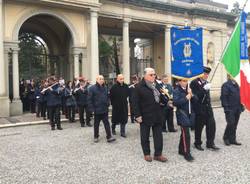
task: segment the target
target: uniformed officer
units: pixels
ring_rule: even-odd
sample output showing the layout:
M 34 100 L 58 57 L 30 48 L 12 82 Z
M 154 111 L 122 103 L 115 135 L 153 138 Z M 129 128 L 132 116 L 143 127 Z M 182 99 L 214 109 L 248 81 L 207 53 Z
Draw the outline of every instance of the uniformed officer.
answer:
M 203 76 L 192 81 L 190 85 L 191 88 L 193 93 L 198 99 L 194 106 L 195 114 L 196 112 L 195 125 L 195 144 L 194 142 L 195 148 L 196 148 L 201 151 L 205 151 L 204 150 L 201 145 L 202 145 L 201 137 L 202 133 L 203 127 L 206 126 L 206 136 L 207 138 L 206 147 L 214 151 L 220 149 L 216 146 L 215 145 L 214 140 L 215 138 L 216 126 L 212 108 L 211 105 L 210 92 L 211 84 L 207 81 L 211 68 L 207 67 L 204 67 L 204 72 Z

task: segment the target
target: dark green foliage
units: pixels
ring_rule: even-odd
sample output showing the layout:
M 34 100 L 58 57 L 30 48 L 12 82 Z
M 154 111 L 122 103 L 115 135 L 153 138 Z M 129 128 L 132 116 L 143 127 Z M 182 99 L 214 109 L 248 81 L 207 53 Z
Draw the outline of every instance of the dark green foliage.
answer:
M 20 49 L 19 56 L 19 67 L 20 79 L 29 79 L 33 78 L 37 79 L 41 79 L 46 77 L 47 66 L 46 61 L 47 57 L 46 52 L 44 47 L 39 41 L 35 34 L 28 33 L 24 33 L 19 36 L 19 41 L 20 41 L 19 45 Z

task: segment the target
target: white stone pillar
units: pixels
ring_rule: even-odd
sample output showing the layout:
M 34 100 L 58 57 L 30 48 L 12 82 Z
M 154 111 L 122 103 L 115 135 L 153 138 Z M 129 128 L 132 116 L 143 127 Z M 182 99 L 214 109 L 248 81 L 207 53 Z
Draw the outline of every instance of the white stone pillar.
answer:
M 165 33 L 164 46 L 165 44 L 164 54 L 165 70 L 165 74 L 169 75 L 170 77 L 169 79 L 171 79 L 172 72 L 171 71 L 171 41 L 170 37 L 171 39 L 170 30 L 171 26 L 170 25 L 166 25 L 165 28 Z M 171 82 L 170 80 L 168 81 Z
M 123 58 L 122 56 L 123 60 L 123 73 L 125 82 L 129 84 L 130 82 L 130 59 L 129 42 L 129 22 L 131 22 L 131 19 L 125 18 L 123 21 Z
M 96 10 L 91 10 L 90 13 L 90 30 L 91 34 L 90 47 L 91 47 L 90 54 L 91 55 L 90 58 L 91 59 L 90 64 L 90 68 L 91 72 L 90 79 L 91 83 L 95 83 L 96 79 L 96 77 L 99 73 L 99 51 L 98 34 L 98 14 Z
M 0 105 L 0 117 L 7 117 L 10 115 L 9 112 L 9 97 L 8 97 L 6 81 L 7 78 L 6 67 L 7 69 L 6 65 L 8 62 L 9 61 L 5 61 L 4 56 L 3 39 L 3 26 L 4 28 L 3 19 L 3 0 L 0 0 L 0 37 Z
M 18 100 L 20 99 L 19 92 L 19 70 L 18 55 L 19 48 L 16 48 L 12 50 L 12 62 L 13 78 L 13 98 L 14 100 Z
M 79 77 L 79 54 L 78 53 L 74 53 L 74 77 L 77 78 Z

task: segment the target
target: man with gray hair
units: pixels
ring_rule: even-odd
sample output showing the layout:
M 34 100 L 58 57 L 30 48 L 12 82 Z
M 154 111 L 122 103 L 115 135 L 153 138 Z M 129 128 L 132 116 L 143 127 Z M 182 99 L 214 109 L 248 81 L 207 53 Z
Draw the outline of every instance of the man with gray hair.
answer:
M 155 150 L 154 155 L 154 160 L 162 162 L 166 162 L 167 158 L 162 155 L 163 144 L 162 129 L 162 124 L 163 114 L 160 105 L 164 99 L 159 91 L 156 86 L 155 80 L 156 76 L 154 68 L 146 68 L 144 71 L 144 76 L 141 82 L 135 87 L 135 91 L 132 98 L 132 103 L 134 107 L 134 112 L 136 120 L 140 125 L 141 144 L 143 151 L 144 155 L 144 159 L 149 162 L 152 162 L 152 158 L 150 154 L 150 140 L 149 142 L 150 129 L 152 128 L 153 132 L 154 146 Z

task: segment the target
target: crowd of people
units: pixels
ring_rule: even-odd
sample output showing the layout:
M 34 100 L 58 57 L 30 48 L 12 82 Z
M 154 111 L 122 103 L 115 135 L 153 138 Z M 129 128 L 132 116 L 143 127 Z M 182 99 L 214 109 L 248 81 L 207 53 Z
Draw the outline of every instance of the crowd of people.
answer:
M 21 80 L 20 87 L 20 94 L 24 110 L 30 110 L 31 113 L 36 113 L 36 117 L 43 117 L 43 120 L 48 119 L 52 130 L 62 130 L 61 121 L 61 114 L 65 115 L 71 123 L 75 122 L 75 114 L 79 112 L 79 119 L 81 127 L 92 126 L 90 118 L 94 118 L 94 141 L 96 144 L 99 140 L 99 129 L 100 121 L 103 122 L 106 133 L 107 142 L 112 142 L 116 140 L 113 135 L 117 135 L 116 128 L 120 124 L 120 137 L 127 138 L 126 127 L 130 113 L 131 123 L 140 123 L 140 130 L 141 144 L 145 160 L 151 163 L 152 159 L 162 162 L 166 162 L 167 158 L 162 154 L 163 146 L 162 132 L 177 132 L 173 119 L 175 111 L 177 123 L 180 127 L 180 132 L 179 153 L 188 161 L 194 160 L 190 150 L 190 129 L 194 130 L 195 140 L 194 145 L 197 150 L 204 151 L 202 144 L 202 130 L 206 126 L 206 146 L 209 150 L 216 151 L 220 149 L 215 144 L 216 124 L 211 104 L 210 91 L 211 85 L 207 80 L 211 69 L 204 66 L 204 74 L 200 77 L 192 81 L 188 85 L 188 80 L 184 78 L 178 79 L 174 86 L 169 83 L 169 76 L 165 75 L 157 77 L 154 68 L 145 68 L 143 78 L 140 80 L 136 75 L 131 78 L 132 83 L 128 85 L 124 81 L 124 76 L 121 74 L 117 75 L 116 82 L 109 88 L 105 85 L 105 81 L 103 75 L 98 75 L 95 84 L 91 84 L 86 78 L 82 77 L 66 82 L 63 78 L 57 79 L 54 75 L 37 83 L 33 80 L 27 82 Z M 229 76 L 228 81 L 223 84 L 221 92 L 221 100 L 224 110 L 227 124 L 223 138 L 225 145 L 241 145 L 236 138 L 236 131 L 240 115 L 244 111 L 244 107 L 240 102 L 240 94 L 238 84 Z M 153 159 L 151 155 L 149 136 L 152 129 L 155 150 Z M 109 106 L 112 105 L 112 112 L 111 125 L 109 121 Z

